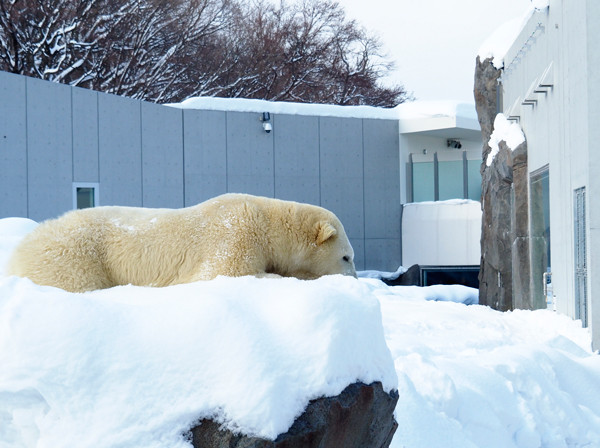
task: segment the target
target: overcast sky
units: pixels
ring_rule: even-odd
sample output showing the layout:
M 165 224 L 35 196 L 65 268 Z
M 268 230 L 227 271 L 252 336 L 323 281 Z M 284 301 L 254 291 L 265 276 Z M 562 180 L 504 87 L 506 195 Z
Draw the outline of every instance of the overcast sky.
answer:
M 396 63 L 395 81 L 401 84 L 419 100 L 456 100 L 473 103 L 473 76 L 476 56 L 480 46 L 495 29 L 507 21 L 524 14 L 530 4 L 530 0 L 337 0 L 345 9 L 348 17 L 356 19 L 366 28 L 380 37 L 389 55 Z

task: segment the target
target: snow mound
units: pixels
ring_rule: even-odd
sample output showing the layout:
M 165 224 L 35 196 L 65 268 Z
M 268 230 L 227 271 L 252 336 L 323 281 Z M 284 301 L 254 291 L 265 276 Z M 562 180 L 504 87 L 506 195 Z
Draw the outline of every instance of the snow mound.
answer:
M 357 276 L 360 278 L 365 278 L 383 280 L 395 280 L 407 271 L 408 269 L 400 265 L 397 270 L 393 272 L 372 270 L 357 271 Z
M 525 137 L 519 123 L 511 122 L 501 113 L 496 115 L 494 122 L 494 130 L 490 137 L 489 144 L 491 150 L 486 159 L 486 165 L 490 167 L 499 150 L 499 143 L 503 140 L 512 151 L 525 141 Z
M 386 392 L 396 388 L 397 380 L 392 361 L 384 339 L 379 303 L 366 287 L 351 277 L 335 276 L 308 282 L 291 279 L 219 278 L 213 281 L 159 288 L 126 286 L 76 295 L 55 288 L 38 286 L 25 279 L 5 278 L 0 281 L 0 412 L 0 440 L 11 440 L 11 446 L 27 446 L 26 440 L 38 437 L 39 446 L 105 446 L 186 447 L 182 434 L 200 417 L 215 418 L 230 429 L 271 439 L 286 431 L 312 398 L 338 395 L 349 383 L 381 381 Z M 20 416 L 28 415 L 25 428 Z
M 447 301 L 429 301 L 422 298 L 450 295 L 453 289 L 421 291 L 416 287 L 391 287 L 370 279 L 369 284 L 381 305 L 386 340 L 392 353 L 399 379 L 399 399 L 395 413 L 399 425 L 390 448 L 429 448 L 434 447 L 457 448 L 510 448 L 600 446 L 600 356 L 591 352 L 589 332 L 578 322 L 548 310 L 500 312 L 479 305 L 467 306 Z

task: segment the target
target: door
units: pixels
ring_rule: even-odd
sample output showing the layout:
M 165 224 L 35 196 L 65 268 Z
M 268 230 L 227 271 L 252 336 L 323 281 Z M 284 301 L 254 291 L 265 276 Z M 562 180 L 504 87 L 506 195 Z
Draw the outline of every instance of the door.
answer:
M 587 306 L 587 265 L 586 224 L 586 192 L 584 186 L 575 190 L 574 195 L 574 253 L 575 275 L 574 281 L 575 285 L 575 319 L 581 319 L 583 327 L 588 327 Z

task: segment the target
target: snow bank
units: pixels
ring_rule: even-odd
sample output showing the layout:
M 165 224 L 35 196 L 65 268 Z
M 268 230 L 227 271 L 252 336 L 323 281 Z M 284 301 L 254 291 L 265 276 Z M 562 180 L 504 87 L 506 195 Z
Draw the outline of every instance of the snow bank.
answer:
M 478 54 L 481 61 L 490 57 L 495 68 L 500 69 L 504 67 L 504 58 L 526 24 L 536 10 L 544 9 L 549 7 L 549 0 L 533 0 L 522 16 L 518 17 L 506 22 L 495 30 L 483 43 L 479 49 Z
M 191 446 L 182 435 L 201 416 L 216 417 L 228 427 L 270 437 L 286 429 L 312 397 L 338 394 L 349 382 L 382 380 L 386 390 L 398 387 L 400 398 L 395 412 L 399 426 L 391 447 L 508 448 L 600 446 L 600 356 L 591 352 L 590 334 L 580 323 L 547 310 L 501 313 L 482 306 L 461 304 L 476 296 L 476 289 L 452 286 L 420 287 L 389 287 L 379 280 L 331 276 L 317 280 L 230 278 L 164 288 L 120 287 L 77 295 L 12 277 L 0 277 L 0 447 L 182 448 Z M 35 223 L 0 220 L 0 249 L 9 247 L 4 240 L 24 235 Z M 2 232 L 12 226 L 11 234 Z
M 381 303 L 386 340 L 393 356 L 399 379 L 399 399 L 395 414 L 399 424 L 391 448 L 428 448 L 433 447 L 456 448 L 514 448 L 600 446 L 600 355 L 591 353 L 589 332 L 580 323 L 547 310 L 501 313 L 482 306 L 467 306 L 446 301 L 425 301 L 418 287 L 390 287 L 374 280 L 362 280 L 369 284 Z M 444 295 L 452 290 L 437 291 Z
M 490 137 L 489 144 L 491 150 L 486 159 L 486 165 L 490 167 L 499 150 L 499 143 L 503 140 L 512 151 L 525 141 L 525 137 L 519 123 L 511 122 L 501 113 L 496 115 L 494 122 L 494 130 Z
M 357 271 L 357 276 L 360 278 L 366 278 L 382 280 L 395 280 L 407 271 L 408 269 L 400 265 L 396 271 L 392 272 L 381 271 L 373 270 Z

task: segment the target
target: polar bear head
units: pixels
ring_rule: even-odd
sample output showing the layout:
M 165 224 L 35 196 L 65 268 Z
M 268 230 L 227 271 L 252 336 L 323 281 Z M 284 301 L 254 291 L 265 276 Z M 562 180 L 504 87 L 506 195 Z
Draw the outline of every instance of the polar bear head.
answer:
M 313 254 L 309 258 L 318 276 L 333 274 L 339 274 L 348 275 L 356 277 L 356 272 L 354 262 L 354 252 L 341 223 L 337 218 L 334 217 L 327 220 L 318 221 L 315 225 L 314 230 L 314 243 L 317 245 L 310 245 L 313 249 Z
M 294 211 L 290 214 L 292 223 L 288 228 L 288 232 L 282 232 L 287 235 L 287 249 L 276 251 L 278 260 L 273 272 L 280 275 L 306 279 L 314 279 L 326 275 L 342 274 L 357 277 L 354 262 L 354 252 L 341 222 L 333 213 L 321 207 L 304 204 L 295 204 Z M 275 245 L 280 248 L 286 244 Z

